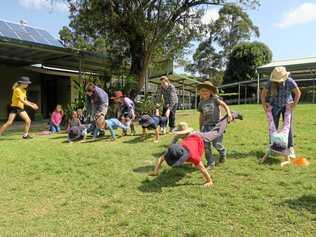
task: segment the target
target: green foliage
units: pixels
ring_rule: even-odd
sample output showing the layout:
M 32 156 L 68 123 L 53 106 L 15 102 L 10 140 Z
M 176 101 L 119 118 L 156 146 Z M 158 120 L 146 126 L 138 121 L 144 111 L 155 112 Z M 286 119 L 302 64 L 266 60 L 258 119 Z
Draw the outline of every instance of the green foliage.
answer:
M 1 236 L 84 236 L 123 237 L 150 236 L 154 237 L 193 236 L 205 237 L 216 236 L 274 236 L 303 237 L 316 236 L 315 222 L 316 216 L 316 185 L 315 181 L 316 167 L 315 163 L 316 151 L 315 135 L 316 131 L 315 121 L 316 105 L 298 105 L 295 110 L 296 152 L 311 160 L 311 166 L 298 168 L 291 166 L 280 168 L 281 157 L 272 158 L 264 165 L 259 165 L 257 159 L 265 152 L 268 139 L 266 116 L 259 105 L 252 106 L 232 106 L 231 110 L 243 112 L 245 120 L 231 123 L 224 136 L 224 142 L 228 152 L 228 159 L 225 164 L 216 167 L 210 171 L 214 179 L 214 186 L 209 189 L 202 187 L 203 180 L 199 171 L 195 168 L 184 166 L 173 169 L 164 163 L 159 177 L 148 176 L 159 156 L 172 139 L 172 134 L 162 136 L 159 145 L 153 142 L 153 136 L 141 143 L 138 136 L 119 137 L 121 132 L 117 131 L 118 139 L 112 143 L 106 130 L 107 138 L 92 142 L 91 137 L 87 136 L 87 143 L 66 144 L 67 134 L 58 134 L 50 136 L 37 136 L 31 141 L 23 141 L 20 136 L 21 131 L 4 133 L 0 140 L 1 146 L 0 153 L 1 195 L 0 230 Z M 194 128 L 198 128 L 198 113 L 193 111 L 177 112 L 177 122 L 186 121 Z M 141 128 L 136 126 L 137 133 L 141 135 Z M 213 151 L 216 159 L 218 153 Z
M 185 49 L 189 47 L 191 41 L 199 38 L 202 29 L 201 20 L 204 11 L 201 6 L 205 5 L 217 5 L 229 2 L 228 0 L 183 0 L 161 1 L 149 1 L 145 0 L 137 1 L 115 0 L 82 0 L 80 1 L 68 0 L 70 7 L 70 26 L 71 30 L 63 29 L 61 33 L 67 41 L 72 42 L 73 40 L 78 41 L 77 45 L 81 45 L 82 41 L 94 44 L 98 38 L 104 39 L 105 51 L 110 53 L 115 52 L 113 55 L 118 55 L 118 61 L 125 68 L 129 68 L 129 74 L 135 77 L 137 82 L 137 87 L 130 93 L 133 98 L 143 87 L 145 79 L 148 74 L 149 66 L 155 56 L 167 58 L 182 55 Z M 258 0 L 241 0 L 241 4 L 256 4 Z M 121 63 L 125 60 L 126 63 Z
M 186 70 L 195 73 L 199 73 L 202 77 L 211 78 L 218 71 L 225 68 L 230 53 L 231 53 L 234 46 L 243 41 L 250 40 L 253 35 L 257 37 L 259 36 L 259 31 L 258 27 L 254 25 L 247 13 L 239 6 L 235 4 L 225 4 L 219 11 L 219 17 L 216 21 L 212 22 L 208 25 L 207 33 L 210 34 L 208 38 L 200 43 L 193 56 L 194 62 L 186 67 Z
M 257 78 L 256 69 L 260 66 L 271 62 L 272 58 L 272 53 L 268 46 L 263 43 L 259 42 L 254 42 L 248 43 L 242 43 L 236 46 L 230 56 L 224 78 L 225 83 L 255 79 Z
M 146 96 L 146 97 L 137 103 L 136 104 L 136 110 L 137 114 L 141 115 L 145 114 L 152 115 L 154 112 L 156 108 L 156 104 L 151 96 Z

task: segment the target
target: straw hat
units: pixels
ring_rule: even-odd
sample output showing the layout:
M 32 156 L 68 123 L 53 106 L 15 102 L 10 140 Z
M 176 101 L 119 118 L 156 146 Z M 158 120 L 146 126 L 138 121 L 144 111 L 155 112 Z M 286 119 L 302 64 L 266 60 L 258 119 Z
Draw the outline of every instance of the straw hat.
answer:
M 219 93 L 218 92 L 218 91 L 217 87 L 213 85 L 214 84 L 209 81 L 204 81 L 204 82 L 200 84 L 199 83 L 197 87 L 199 91 L 201 88 L 205 88 L 211 91 L 215 94 Z
M 174 134 L 179 135 L 185 135 L 190 133 L 193 132 L 193 128 L 191 128 L 187 125 L 189 124 L 185 122 L 180 122 L 177 127 L 173 132 Z
M 287 80 L 290 73 L 288 72 L 287 72 L 286 68 L 282 66 L 283 67 L 275 67 L 272 72 L 270 76 L 270 80 L 273 82 L 281 83 Z

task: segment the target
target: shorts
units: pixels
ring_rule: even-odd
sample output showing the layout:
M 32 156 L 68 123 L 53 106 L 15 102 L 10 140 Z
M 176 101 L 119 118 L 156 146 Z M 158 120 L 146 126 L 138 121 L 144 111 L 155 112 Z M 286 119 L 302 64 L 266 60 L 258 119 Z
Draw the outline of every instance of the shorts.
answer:
M 18 115 L 23 112 L 25 112 L 25 110 L 18 107 L 12 106 L 9 108 L 9 113 L 15 114 L 19 114 Z

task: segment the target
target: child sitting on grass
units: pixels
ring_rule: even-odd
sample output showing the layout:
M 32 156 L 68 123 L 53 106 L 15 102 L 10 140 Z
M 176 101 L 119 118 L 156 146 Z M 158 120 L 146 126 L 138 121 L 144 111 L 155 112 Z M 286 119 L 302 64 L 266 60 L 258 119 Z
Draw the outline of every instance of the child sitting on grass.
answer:
M 111 136 L 113 142 L 116 138 L 115 130 L 119 128 L 123 129 L 123 132 L 126 132 L 128 129 L 128 127 L 122 124 L 119 120 L 115 118 L 105 119 L 104 116 L 100 116 L 100 115 L 98 112 L 95 117 L 96 117 L 96 125 L 98 129 L 102 130 L 109 129 Z
M 203 132 L 207 132 L 211 131 L 220 120 L 220 107 L 224 108 L 227 114 L 229 123 L 233 119 L 229 108 L 217 95 L 217 89 L 210 81 L 206 81 L 198 85 L 198 87 L 200 94 L 200 102 L 198 106 L 198 111 L 200 112 L 200 116 L 199 120 L 200 130 Z M 211 144 L 210 142 L 205 142 L 205 154 L 207 161 L 207 168 L 211 168 L 215 166 L 215 161 L 213 158 L 211 149 L 213 145 L 218 152 L 219 152 L 220 156 L 219 163 L 226 161 L 226 149 L 222 143 L 223 141 L 223 135 L 222 135 L 213 140 Z
M 151 116 L 149 115 L 144 115 L 139 119 L 139 123 L 142 127 L 143 131 L 142 132 L 142 140 L 144 140 L 148 129 L 154 129 L 155 131 L 155 143 L 159 142 L 160 133 L 159 128 L 159 126 L 163 134 L 165 134 L 166 130 L 167 121 L 167 117 L 159 115 L 159 109 L 156 109 L 155 114 Z
M 173 167 L 181 165 L 186 162 L 190 163 L 196 166 L 200 170 L 201 174 L 205 181 L 204 186 L 209 187 L 213 185 L 212 179 L 207 170 L 203 164 L 201 160 L 204 152 L 204 142 L 202 138 L 198 135 L 193 133 L 189 134 L 194 130 L 188 127 L 187 123 L 180 123 L 179 127 L 173 132 L 177 135 L 183 135 L 190 134 L 183 139 L 180 144 L 172 144 L 165 153 L 165 154 L 160 157 L 156 164 L 155 168 L 153 172 L 149 173 L 150 176 L 159 176 L 159 171 L 164 160 L 169 166 Z
M 68 142 L 71 143 L 75 141 L 81 141 L 85 140 L 86 134 L 86 129 L 81 123 L 78 117 L 78 115 L 76 111 L 73 111 L 72 114 L 72 118 L 69 120 L 68 125 L 67 131 L 68 133 Z
M 59 133 L 61 129 L 60 128 L 60 124 L 61 124 L 64 113 L 61 105 L 58 104 L 55 109 L 53 113 L 51 115 L 49 131 L 53 133 Z

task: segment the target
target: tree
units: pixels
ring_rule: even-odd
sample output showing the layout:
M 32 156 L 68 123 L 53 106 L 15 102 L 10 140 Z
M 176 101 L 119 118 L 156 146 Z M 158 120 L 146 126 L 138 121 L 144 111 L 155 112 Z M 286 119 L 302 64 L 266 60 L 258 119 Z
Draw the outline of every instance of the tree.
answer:
M 193 72 L 199 72 L 203 76 L 213 74 L 214 68 L 221 69 L 225 68 L 229 56 L 234 46 L 243 41 L 250 40 L 252 35 L 259 36 L 259 29 L 253 23 L 248 15 L 240 6 L 233 4 L 225 4 L 219 11 L 219 17 L 216 21 L 209 23 L 208 30 L 209 37 L 200 43 L 193 57 L 194 63 L 187 67 L 187 70 Z
M 229 61 L 225 72 L 224 79 L 225 83 L 240 81 L 249 80 L 257 78 L 257 74 L 256 69 L 260 66 L 271 62 L 272 58 L 272 53 L 268 46 L 263 43 L 259 42 L 246 42 L 238 45 L 234 48 L 229 58 Z
M 137 86 L 132 94 L 135 95 L 143 88 L 145 78 L 148 73 L 148 68 L 152 58 L 157 52 L 163 52 L 164 56 L 170 57 L 174 55 L 180 54 L 185 47 L 189 46 L 190 42 L 199 35 L 199 31 L 202 25 L 200 20 L 204 10 L 199 7 L 203 5 L 218 5 L 228 2 L 225 0 L 140 0 L 135 1 L 123 0 L 68 0 L 70 7 L 70 17 L 71 21 L 70 26 L 76 34 L 83 35 L 85 40 L 94 40 L 100 37 L 108 39 L 108 42 L 122 42 L 122 46 L 127 48 L 129 54 L 130 64 L 130 74 L 136 78 L 137 82 Z M 244 4 L 257 4 L 257 0 L 238 0 Z

